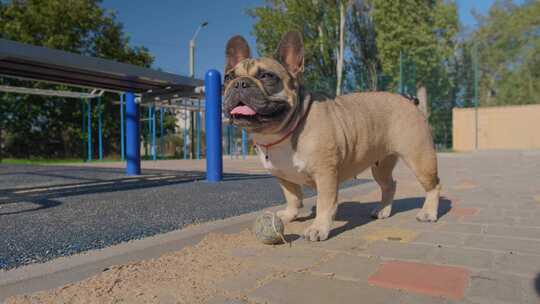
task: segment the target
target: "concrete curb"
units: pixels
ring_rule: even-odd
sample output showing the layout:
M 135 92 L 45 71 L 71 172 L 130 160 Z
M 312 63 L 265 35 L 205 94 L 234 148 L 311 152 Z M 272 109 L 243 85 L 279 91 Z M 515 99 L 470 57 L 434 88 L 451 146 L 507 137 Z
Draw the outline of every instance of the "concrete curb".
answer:
M 25 266 L 7 271 L 0 271 L 0 302 L 11 296 L 31 293 L 39 291 L 50 289 L 83 280 L 98 273 L 111 266 L 121 264 L 125 264 L 158 257 L 168 252 L 177 251 L 187 246 L 195 245 L 209 233 L 215 232 L 224 233 L 236 233 L 250 227 L 257 216 L 266 211 L 275 212 L 283 206 L 276 206 L 258 211 L 181 229 L 166 233 L 124 243 L 97 250 L 92 250 L 84 253 L 66 257 L 61 257 L 44 263 Z M 371 182 L 340 190 L 340 199 L 351 199 L 358 191 L 374 189 L 375 185 L 372 181 Z M 312 197 L 304 200 L 304 208 L 309 209 L 315 205 L 316 197 Z

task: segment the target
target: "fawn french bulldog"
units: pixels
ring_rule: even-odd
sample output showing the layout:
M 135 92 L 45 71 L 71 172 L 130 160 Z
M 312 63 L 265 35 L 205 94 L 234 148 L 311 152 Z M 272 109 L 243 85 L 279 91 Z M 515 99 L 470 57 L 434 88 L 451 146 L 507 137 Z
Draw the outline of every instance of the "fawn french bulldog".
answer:
M 337 208 L 339 183 L 352 178 L 370 167 L 374 178 L 383 192 L 380 204 L 372 213 L 373 217 L 380 219 L 390 216 L 396 184 L 391 174 L 398 160 L 402 159 L 413 171 L 426 192 L 425 203 L 416 218 L 420 221 L 431 222 L 437 220 L 440 189 L 437 167 L 437 159 L 429 126 L 424 116 L 408 98 L 401 95 L 385 92 L 372 92 L 348 94 L 333 99 L 307 92 L 302 84 L 302 74 L 304 66 L 304 53 L 302 35 L 297 32 L 288 32 L 283 36 L 274 58 L 251 58 L 249 46 L 241 36 L 232 37 L 227 43 L 224 88 L 224 111 L 234 125 L 251 130 L 263 165 L 278 179 L 287 202 L 286 208 L 277 213 L 285 224 L 296 218 L 302 205 L 302 184 L 317 189 L 316 214 L 314 222 L 304 231 L 304 238 L 313 241 L 322 241 L 328 238 Z

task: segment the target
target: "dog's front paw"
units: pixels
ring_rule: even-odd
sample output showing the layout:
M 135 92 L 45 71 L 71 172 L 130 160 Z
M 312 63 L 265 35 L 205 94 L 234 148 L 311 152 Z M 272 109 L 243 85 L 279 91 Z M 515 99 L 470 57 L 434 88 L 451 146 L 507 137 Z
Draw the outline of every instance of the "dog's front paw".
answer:
M 421 222 L 436 222 L 437 220 L 437 211 L 431 210 L 427 210 L 421 209 L 421 211 L 416 215 L 416 219 Z
M 383 219 L 387 218 L 391 215 L 392 205 L 390 204 L 386 206 L 383 206 L 381 205 L 374 208 L 371 213 L 372 218 L 379 219 Z
M 307 228 L 304 232 L 304 238 L 309 241 L 323 241 L 327 239 L 329 235 L 330 230 L 330 226 L 318 223 L 315 222 Z
M 276 213 L 279 218 L 281 219 L 284 224 L 288 223 L 292 221 L 297 217 L 299 212 L 298 209 L 292 209 L 286 208 L 288 209 L 281 210 Z

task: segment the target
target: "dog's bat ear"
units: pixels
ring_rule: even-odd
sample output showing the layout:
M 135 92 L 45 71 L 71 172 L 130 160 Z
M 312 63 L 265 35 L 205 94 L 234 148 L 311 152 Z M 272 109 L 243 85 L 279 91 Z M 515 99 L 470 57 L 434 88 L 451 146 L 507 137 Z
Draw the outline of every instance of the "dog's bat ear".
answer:
M 302 34 L 297 31 L 288 31 L 282 38 L 277 49 L 276 54 L 276 59 L 282 63 L 293 77 L 297 78 L 299 73 L 303 72 L 304 68 L 304 50 Z
M 246 40 L 240 35 L 237 35 L 231 38 L 230 38 L 226 45 L 226 53 L 225 51 L 226 58 L 225 73 L 236 66 L 239 62 L 243 60 L 251 57 L 250 53 L 250 49 Z

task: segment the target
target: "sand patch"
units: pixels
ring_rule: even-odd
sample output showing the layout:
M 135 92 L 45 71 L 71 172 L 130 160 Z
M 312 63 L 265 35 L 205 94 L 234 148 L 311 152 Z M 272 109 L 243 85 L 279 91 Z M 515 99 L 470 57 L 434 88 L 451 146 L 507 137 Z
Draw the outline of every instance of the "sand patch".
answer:
M 230 255 L 231 249 L 241 246 L 261 247 L 248 230 L 236 234 L 210 234 L 198 244 L 176 252 L 165 254 L 159 258 L 123 265 L 114 266 L 97 275 L 82 281 L 47 291 L 38 292 L 30 295 L 12 297 L 5 300 L 8 304 L 31 303 L 158 303 L 206 303 L 212 297 L 222 292 L 215 286 L 228 277 L 237 275 L 251 266 L 241 257 Z

